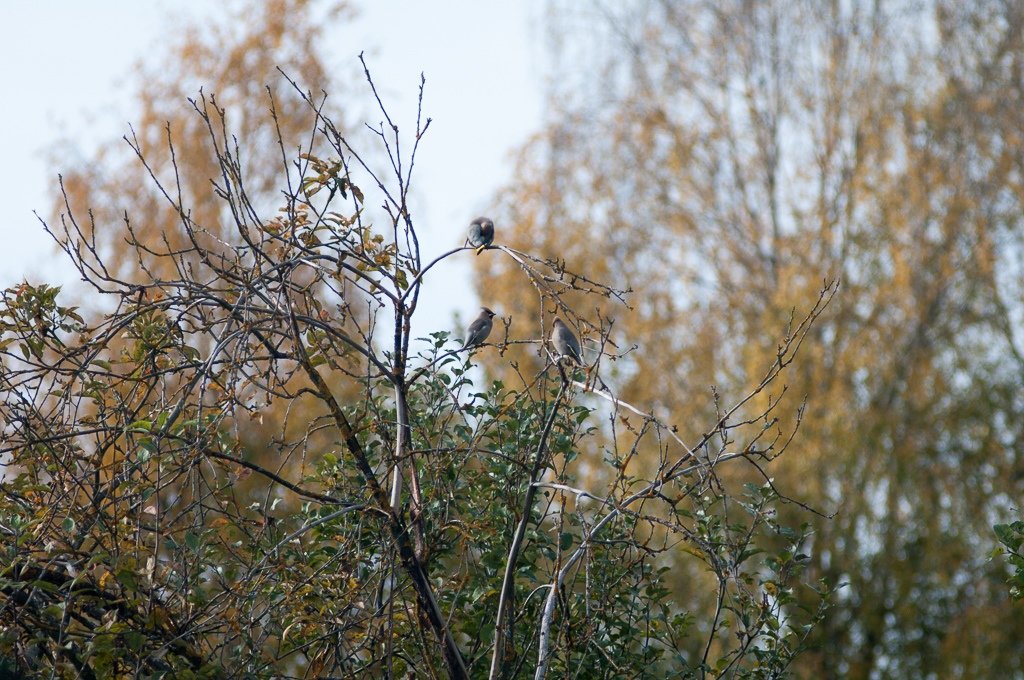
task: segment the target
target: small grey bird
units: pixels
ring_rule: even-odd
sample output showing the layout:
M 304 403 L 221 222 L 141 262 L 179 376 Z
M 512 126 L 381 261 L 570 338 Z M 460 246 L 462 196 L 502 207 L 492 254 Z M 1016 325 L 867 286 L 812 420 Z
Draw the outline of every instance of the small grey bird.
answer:
M 564 356 L 569 358 L 578 365 L 582 365 L 582 360 L 581 347 L 579 341 L 570 329 L 560 318 L 556 317 L 554 320 L 550 341 L 560 356 Z
M 492 220 L 486 217 L 478 217 L 471 222 L 469 232 L 468 239 L 469 245 L 477 249 L 478 256 L 486 246 L 490 246 L 493 241 L 494 235 L 494 225 Z
M 467 330 L 467 336 L 462 347 L 474 347 L 483 343 L 492 331 L 494 312 L 486 307 L 481 307 L 481 311 L 477 318 L 471 323 Z

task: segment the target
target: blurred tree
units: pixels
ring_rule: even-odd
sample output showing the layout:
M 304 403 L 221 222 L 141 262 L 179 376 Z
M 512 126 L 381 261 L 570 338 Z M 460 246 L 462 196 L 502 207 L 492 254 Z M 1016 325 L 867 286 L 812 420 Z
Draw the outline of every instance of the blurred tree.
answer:
M 283 156 L 309 144 L 313 114 L 291 87 L 278 88 L 284 81 L 279 69 L 312 92 L 338 90 L 334 71 L 325 64 L 322 49 L 323 31 L 330 21 L 348 13 L 347 2 L 316 3 L 305 0 L 273 0 L 261 4 L 232 2 L 210 24 L 181 26 L 162 54 L 158 53 L 136 67 L 137 122 L 128 136 L 158 171 L 168 173 L 168 135 L 173 139 L 182 197 L 193 209 L 191 219 L 207 231 L 211 245 L 226 235 L 224 208 L 210 185 L 224 183 L 221 168 L 205 147 L 207 123 L 195 114 L 191 100 L 202 88 L 210 100 L 212 115 L 209 124 L 222 139 L 228 126 L 248 132 L 245 136 L 221 141 L 237 143 L 239 169 L 250 178 L 248 189 L 256 207 L 277 206 Z M 93 211 L 95 224 L 111 225 L 123 220 L 126 213 L 134 219 L 133 236 L 150 250 L 182 248 L 184 235 L 179 217 L 151 184 L 139 180 L 139 158 L 128 144 L 107 144 L 70 168 L 66 159 L 80 157 L 61 144 L 51 153 L 53 165 L 61 170 L 68 206 L 61 195 L 51 211 L 54 218 L 70 209 L 76 212 Z M 95 232 L 97 245 L 126 280 L 149 278 L 138 266 L 158 267 L 158 259 L 144 256 L 142 264 L 122 256 L 130 252 L 123 230 L 108 226 Z M 174 178 L 164 175 L 159 178 L 169 185 Z M 153 270 L 155 276 L 171 275 L 167 271 Z M 272 107 L 276 115 L 264 115 Z
M 69 167 L 67 159 L 81 158 L 83 154 L 69 152 L 64 142 L 53 150 L 50 161 L 62 175 L 63 195 L 56 195 L 51 217 L 54 224 L 72 215 L 89 215 L 79 226 L 108 268 L 106 273 L 126 283 L 148 283 L 181 277 L 179 267 L 200 265 L 187 257 L 179 263 L 158 254 L 177 251 L 195 254 L 191 238 L 207 253 L 227 252 L 248 237 L 231 226 L 240 219 L 251 228 L 276 216 L 282 190 L 298 182 L 301 171 L 294 158 L 297 150 L 325 156 L 329 149 L 312 133 L 317 109 L 309 106 L 285 75 L 311 93 L 343 92 L 340 80 L 350 81 L 357 72 L 330 67 L 323 51 L 325 29 L 353 14 L 345 1 L 273 0 L 263 3 L 233 2 L 219 8 L 209 23 L 181 25 L 164 48 L 140 63 L 134 80 L 138 117 L 123 142 L 100 145 L 95 152 Z M 260 446 L 267 433 L 279 431 L 287 416 L 281 403 L 270 399 L 238 434 L 246 446 Z M 244 175 L 250 214 L 232 215 L 234 205 L 221 199 L 235 177 Z M 140 173 L 141 158 L 163 187 L 176 187 L 173 205 L 159 187 Z M 272 448 L 253 452 L 269 465 L 280 453 Z M 110 296 L 92 296 L 85 308 L 90 310 Z M 222 161 L 226 149 L 231 151 L 235 166 L 226 167 Z M 179 214 L 175 205 L 188 205 L 188 215 Z M 253 274 L 258 276 L 265 263 L 256 261 Z M 189 341 L 202 344 L 210 339 L 196 336 Z M 186 221 L 198 227 L 190 232 L 182 227 Z M 345 112 L 335 111 L 340 129 Z M 248 480 L 241 484 L 244 489 L 258 480 Z M 210 154 L 211 141 L 219 150 Z
M 513 183 L 501 195 L 497 243 L 564 259 L 567 267 L 635 290 L 635 306 L 627 312 L 577 299 L 568 304 L 591 318 L 615 319 L 607 342 L 591 331 L 583 353 L 601 364 L 601 377 L 627 400 L 644 403 L 691 436 L 715 413 L 715 402 L 694 397 L 712 386 L 726 403 L 747 392 L 778 347 L 768 328 L 778 327 L 828 278 L 839 276 L 843 289 L 817 329 L 811 357 L 788 381 L 784 394 L 763 395 L 758 407 L 777 397 L 779 422 L 802 422 L 799 453 L 775 468 L 778 488 L 838 517 L 815 522 L 813 573 L 848 588 L 814 638 L 821 651 L 802 657 L 796 669 L 806 678 L 1006 677 L 1024 672 L 1024 613 L 1007 601 L 1002 566 L 984 560 L 993 521 L 1004 520 L 1024 489 L 1024 356 L 1022 352 L 1024 223 L 1024 7 L 1021 3 L 727 2 L 642 0 L 622 5 L 551 3 L 554 63 L 548 128 L 522 149 Z M 544 296 L 516 284 L 517 263 L 481 257 L 476 269 L 492 300 L 519 320 L 538 317 Z M 491 368 L 512 381 L 510 366 L 535 366 L 537 355 L 525 347 Z M 690 570 L 674 569 L 676 597 L 695 603 Z M 632 461 L 638 471 L 658 457 L 640 452 Z

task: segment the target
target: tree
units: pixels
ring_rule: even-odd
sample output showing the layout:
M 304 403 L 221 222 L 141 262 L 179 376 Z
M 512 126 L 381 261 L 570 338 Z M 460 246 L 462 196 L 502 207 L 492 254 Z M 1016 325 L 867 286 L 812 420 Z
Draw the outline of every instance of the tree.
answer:
M 149 250 L 184 247 L 183 234 L 176 228 L 181 218 L 153 186 L 137 181 L 137 150 L 145 154 L 153 167 L 166 172 L 171 166 L 169 138 L 176 139 L 174 164 L 183 171 L 180 177 L 159 176 L 163 185 L 180 184 L 181 198 L 194 210 L 190 217 L 208 232 L 208 248 L 214 249 L 216 240 L 233 237 L 221 211 L 225 207 L 209 189 L 211 180 L 223 170 L 203 142 L 212 132 L 222 137 L 231 129 L 247 131 L 236 139 L 220 141 L 236 143 L 237 171 L 247 174 L 251 201 L 262 209 L 277 204 L 282 151 L 289 155 L 309 143 L 307 135 L 314 123 L 314 112 L 290 89 L 269 88 L 281 79 L 279 68 L 315 91 L 340 91 L 342 78 L 327 63 L 320 47 L 325 40 L 324 30 L 336 19 L 352 13 L 345 1 L 272 0 L 257 4 L 228 3 L 222 21 L 186 26 L 162 53 L 137 67 L 134 97 L 139 110 L 129 135 L 132 145 L 107 144 L 75 164 L 66 159 L 84 155 L 61 144 L 51 151 L 52 162 L 62 173 L 63 192 L 56 196 L 50 218 L 71 211 L 82 214 L 92 210 L 92 219 L 81 226 L 124 280 L 144 280 L 173 273 L 156 269 L 163 262 L 143 251 L 141 262 L 130 259 L 135 250 L 124 241 L 124 229 L 107 228 L 93 231 L 93 224 L 110 225 L 123 221 L 126 213 L 136 219 L 132 235 Z M 217 96 L 206 96 L 209 119 L 194 115 L 195 94 L 204 90 Z M 231 111 L 231 122 L 219 118 L 221 111 Z
M 693 398 L 697 390 L 712 388 L 726 403 L 745 393 L 777 349 L 769 329 L 810 297 L 822 279 L 840 278 L 842 290 L 814 330 L 816 341 L 773 414 L 783 422 L 803 421 L 798 454 L 785 457 L 774 470 L 777 487 L 831 516 L 815 519 L 809 565 L 814 576 L 849 585 L 813 638 L 821 652 L 802 656 L 795 668 L 805 677 L 1001 677 L 1021 672 L 1023 617 L 1005 598 L 1002 567 L 984 560 L 992 522 L 1006 517 L 1021 497 L 1024 433 L 1019 383 L 1024 371 L 1018 326 L 1024 300 L 1017 261 L 1022 250 L 1022 13 L 1018 3 L 929 3 L 695 2 L 641 2 L 586 10 L 567 3 L 554 11 L 563 72 L 553 79 L 551 125 L 522 150 L 514 182 L 503 192 L 497 224 L 512 224 L 504 243 L 554 257 L 635 290 L 635 310 L 595 309 L 616 319 L 608 341 L 594 333 L 590 346 L 638 347 L 602 376 L 626 400 L 655 405 L 692 437 L 713 414 L 714 401 Z M 536 313 L 542 302 L 516 283 L 516 266 L 491 258 L 477 266 L 495 304 L 520 315 Z M 676 567 L 673 596 L 694 603 L 687 569 Z M 522 352 L 511 359 L 534 366 L 534 357 Z M 968 629 L 978 644 L 960 645 Z M 637 461 L 657 460 L 640 450 Z
M 1001 545 L 999 552 L 1008 554 L 1008 562 L 1014 569 L 1014 573 L 1008 581 L 1010 585 L 1010 595 L 1015 601 L 1024 598 L 1024 554 L 1022 554 L 1022 546 L 1024 546 L 1024 523 L 1019 520 L 1008 524 L 994 525 L 994 531 Z
M 155 183 L 141 182 L 138 173 L 139 156 L 144 154 L 162 186 L 174 186 L 181 194 L 175 202 L 189 206 L 188 219 L 202 228 L 195 235 L 210 252 L 239 243 L 226 205 L 211 188 L 211 181 L 224 186 L 227 175 L 245 174 L 247 199 L 264 214 L 280 205 L 282 162 L 300 150 L 326 156 L 330 148 L 311 148 L 309 132 L 314 128 L 316 114 L 293 87 L 277 87 L 286 82 L 281 71 L 315 92 L 342 92 L 356 71 L 331 66 L 323 52 L 328 27 L 354 13 L 344 1 L 271 0 L 265 3 L 226 3 L 219 21 L 184 27 L 166 47 L 137 68 L 133 83 L 138 116 L 125 139 L 130 143 L 110 143 L 87 155 L 59 144 L 50 152 L 55 172 L 60 172 L 62 192 L 55 194 L 49 221 L 58 222 L 62 214 L 89 215 L 79 225 L 102 257 L 110 274 L 127 283 L 141 284 L 178 277 L 177 263 L 156 253 L 190 249 L 179 215 Z M 280 401 L 263 408 L 250 426 L 238 432 L 245 450 L 263 464 L 273 466 L 278 453 L 264 443 L 283 426 L 287 415 Z M 230 145 L 237 167 L 225 167 L 206 143 L 214 134 L 222 147 Z M 346 111 L 332 112 L 341 130 Z M 166 174 L 177 167 L 178 176 Z
M 342 132 L 319 98 L 291 82 L 312 121 L 308 146 L 293 154 L 276 131 L 278 200 L 265 205 L 250 188 L 240 132 L 213 95 L 197 95 L 192 108 L 205 137 L 187 142 L 210 159 L 212 183 L 193 197 L 208 208 L 194 211 L 177 151 L 173 129 L 158 154 L 129 139 L 160 210 L 110 223 L 92 222 L 72 199 L 52 232 L 63 253 L 106 305 L 91 313 L 63 303 L 57 287 L 26 283 L 5 292 L 0 317 L 0 381 L 6 474 L 0 493 L 0 531 L 5 537 L 0 565 L 0 650 L 19 671 L 79 677 L 212 677 L 445 676 L 569 673 L 587 678 L 637 674 L 783 676 L 824 611 L 828 588 L 802 582 L 807 531 L 777 522 L 780 498 L 768 476 L 769 459 L 783 454 L 792 437 L 774 430 L 775 395 L 836 289 L 830 283 L 778 332 L 778 348 L 747 396 L 719 409 L 690 445 L 658 418 L 584 382 L 584 371 L 545 359 L 516 390 L 495 379 L 478 386 L 469 355 L 444 329 L 418 340 L 408 334 L 429 271 L 470 250 L 460 247 L 427 264 L 421 259 L 410 199 L 416 153 L 431 123 L 418 115 L 414 132 L 404 134 L 383 107 L 367 141 Z M 492 246 L 484 256 L 509 258 L 547 303 L 568 312 L 567 300 L 625 299 L 626 292 L 522 251 Z M 713 589 L 711 611 L 690 611 L 668 597 L 666 567 L 684 553 L 700 565 Z M 604 487 L 577 488 L 580 454 L 603 450 Z M 119 224 L 136 271 L 125 267 L 92 237 Z M 759 472 L 760 482 L 736 489 L 723 472 L 740 462 Z M 659 456 L 647 475 L 630 473 L 628 459 L 642 448 Z M 274 403 L 286 414 L 273 433 L 252 424 Z M 177 217 L 152 241 L 139 236 L 163 211 Z M 531 332 L 510 334 L 497 344 L 542 347 Z M 374 171 L 374 153 L 384 156 L 389 174 Z M 622 433 L 604 444 L 601 429 Z

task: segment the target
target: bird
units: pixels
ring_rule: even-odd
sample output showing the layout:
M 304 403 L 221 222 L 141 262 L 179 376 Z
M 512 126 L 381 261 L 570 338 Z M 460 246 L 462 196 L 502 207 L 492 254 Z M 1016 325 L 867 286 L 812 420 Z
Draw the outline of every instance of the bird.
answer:
M 463 345 L 464 348 L 477 346 L 483 343 L 490 334 L 493 326 L 492 318 L 496 315 L 493 311 L 486 307 L 481 307 L 481 311 L 477 318 L 471 323 L 467 330 L 467 336 Z
M 477 256 L 493 242 L 494 234 L 494 225 L 492 220 L 486 217 L 478 217 L 471 222 L 469 230 L 468 241 L 469 245 L 477 249 Z
M 578 365 L 582 365 L 582 360 L 581 347 L 579 341 L 570 329 L 560 318 L 556 317 L 553 323 L 553 327 L 550 339 L 552 344 L 561 357 L 564 356 L 569 358 Z

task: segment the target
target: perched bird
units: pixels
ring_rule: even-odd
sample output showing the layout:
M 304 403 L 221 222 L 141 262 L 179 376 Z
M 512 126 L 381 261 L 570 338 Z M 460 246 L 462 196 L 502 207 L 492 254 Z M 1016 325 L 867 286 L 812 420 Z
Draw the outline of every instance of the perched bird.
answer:
M 481 307 L 481 311 L 477 318 L 471 323 L 467 330 L 467 336 L 462 347 L 473 347 L 482 344 L 488 337 L 492 330 L 493 323 L 492 318 L 496 315 L 493 311 L 486 307 Z
M 560 356 L 569 357 L 572 361 L 578 365 L 582 365 L 582 360 L 581 347 L 579 341 L 570 329 L 560 318 L 556 317 L 554 320 L 550 341 Z
M 486 217 L 478 217 L 471 222 L 469 231 L 468 240 L 470 246 L 477 248 L 477 256 L 481 253 L 483 249 L 490 245 L 493 241 L 494 235 L 494 225 L 492 220 Z

